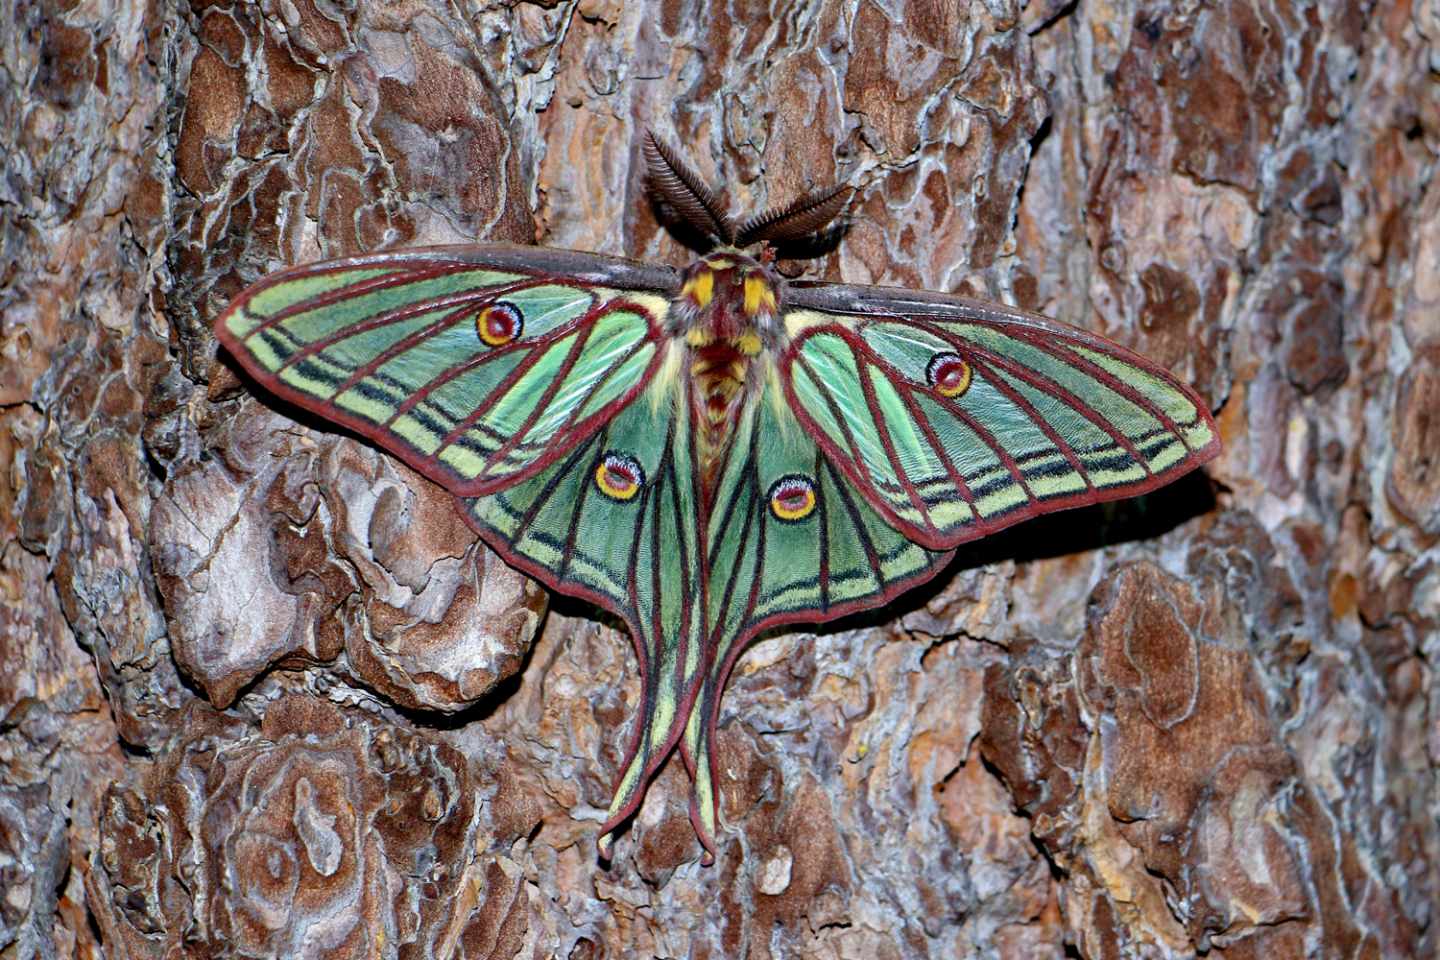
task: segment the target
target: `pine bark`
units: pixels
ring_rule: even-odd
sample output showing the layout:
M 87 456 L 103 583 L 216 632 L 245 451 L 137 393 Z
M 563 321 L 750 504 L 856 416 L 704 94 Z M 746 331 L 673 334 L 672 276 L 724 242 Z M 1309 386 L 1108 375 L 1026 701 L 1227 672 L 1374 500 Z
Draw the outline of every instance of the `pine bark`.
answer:
M 265 0 L 261 3 L 1 1 L 0 200 L 0 957 L 815 957 L 1416 957 L 1440 953 L 1440 684 L 1440 140 L 1440 9 L 1433 2 L 877 0 L 791 4 Z M 640 194 L 646 128 L 681 146 L 740 214 L 843 180 L 856 188 L 848 236 L 805 276 L 968 292 L 1036 309 L 1130 345 L 1192 381 L 1218 412 L 1226 452 L 1203 472 L 1140 500 L 1049 516 L 965 549 L 944 576 L 874 615 L 762 640 L 739 662 L 720 717 L 722 829 L 717 864 L 701 868 L 679 761 L 664 768 L 609 864 L 596 859 L 596 836 L 640 693 L 630 642 L 614 622 L 582 603 L 550 596 L 477 543 L 443 492 L 385 455 L 263 395 L 217 352 L 209 324 L 243 285 L 284 264 L 408 244 L 502 239 L 686 263 Z

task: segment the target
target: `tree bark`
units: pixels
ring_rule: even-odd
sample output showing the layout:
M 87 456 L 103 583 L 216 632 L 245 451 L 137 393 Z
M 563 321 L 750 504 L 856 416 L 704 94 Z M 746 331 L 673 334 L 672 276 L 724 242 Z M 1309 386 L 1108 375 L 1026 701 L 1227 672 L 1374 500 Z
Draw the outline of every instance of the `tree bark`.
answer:
M 0 1 L 0 240 L 0 658 L 0 956 L 803 957 L 1417 957 L 1439 952 L 1440 754 L 1440 266 L 1440 8 L 1433 2 L 893 0 L 811 4 L 264 0 L 261 4 Z M 688 259 L 642 200 L 640 137 L 648 127 L 682 147 L 738 211 L 754 211 L 839 180 L 857 187 L 849 235 L 805 276 L 966 292 L 1030 307 L 1121 341 L 1190 379 L 1218 412 L 1226 451 L 1203 472 L 1136 501 L 1051 515 L 965 549 L 945 575 L 876 614 L 755 643 L 729 683 L 718 730 L 723 826 L 716 865 L 700 867 L 679 759 L 664 767 L 608 864 L 595 845 L 640 691 L 628 638 L 587 604 L 549 595 L 476 543 L 445 493 L 393 459 L 263 394 L 216 351 L 211 322 L 245 284 L 282 265 L 392 246 L 490 239 L 617 253 L 680 265 Z

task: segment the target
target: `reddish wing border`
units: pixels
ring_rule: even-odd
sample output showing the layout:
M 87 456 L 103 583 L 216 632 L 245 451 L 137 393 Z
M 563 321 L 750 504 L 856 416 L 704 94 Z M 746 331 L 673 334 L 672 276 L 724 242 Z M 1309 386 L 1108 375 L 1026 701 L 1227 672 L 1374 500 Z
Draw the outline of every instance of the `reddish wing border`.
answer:
M 552 591 L 588 602 L 614 615 L 624 623 L 630 638 L 642 681 L 642 698 L 636 710 L 631 733 L 612 788 L 612 795 L 618 788 L 644 737 L 646 724 L 638 719 L 649 715 L 657 682 L 652 671 L 658 668 L 647 651 L 635 614 L 610 596 L 582 585 L 561 581 L 548 569 L 515 550 L 498 532 L 476 520 L 462 501 L 467 498 L 456 496 L 458 510 L 467 524 L 503 562 L 541 583 Z M 641 775 L 641 783 L 648 781 L 681 739 L 682 730 L 676 730 L 655 752 Z M 640 789 L 633 800 L 602 825 L 597 836 L 603 836 L 620 826 L 636 811 L 643 800 L 646 791 Z M 689 712 L 699 692 L 699 684 L 695 684 L 677 709 Z
M 533 476 L 594 434 L 602 425 L 645 390 L 663 358 L 659 348 L 634 386 L 602 409 L 561 432 L 540 457 L 520 471 L 492 481 L 462 481 L 439 460 L 392 441 L 384 425 L 378 425 L 290 386 L 253 360 L 248 350 L 227 330 L 228 317 L 258 295 L 276 284 L 310 276 L 381 267 L 396 268 L 397 274 L 373 278 L 341 291 L 328 291 L 267 318 L 257 331 L 294 313 L 401 282 L 409 282 L 480 268 L 525 274 L 529 283 L 551 283 L 585 289 L 596 284 L 669 296 L 679 284 L 674 269 L 593 254 L 506 245 L 475 245 L 408 249 L 302 265 L 269 274 L 239 293 L 214 322 L 216 338 L 253 381 L 275 396 L 333 422 L 394 455 L 421 474 L 458 496 L 483 496 Z M 616 310 L 631 310 L 649 319 L 650 331 L 643 343 L 660 344 L 665 335 L 652 311 L 640 304 L 622 297 L 597 305 L 581 317 L 546 335 L 546 341 L 581 328 Z M 497 291 L 487 289 L 475 296 L 481 301 Z M 535 345 L 523 340 L 508 349 Z M 510 284 L 502 289 L 514 289 L 524 284 Z

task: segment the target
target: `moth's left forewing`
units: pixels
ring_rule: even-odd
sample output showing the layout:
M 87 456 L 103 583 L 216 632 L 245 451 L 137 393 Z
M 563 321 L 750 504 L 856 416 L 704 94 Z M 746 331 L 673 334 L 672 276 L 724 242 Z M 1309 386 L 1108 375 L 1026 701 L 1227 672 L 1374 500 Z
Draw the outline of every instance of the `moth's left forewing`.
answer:
M 972 299 L 862 287 L 798 285 L 789 293 L 786 326 L 792 338 L 780 362 L 781 379 L 798 418 L 826 453 L 888 519 L 916 541 L 934 548 L 952 547 L 1040 513 L 1143 493 L 1173 480 L 1218 454 L 1220 440 L 1208 408 L 1189 387 L 1159 366 L 1103 338 L 1041 317 Z
M 530 476 L 588 437 L 643 391 L 662 358 L 664 318 L 676 283 L 675 271 L 592 254 L 495 245 L 431 248 L 370 255 L 292 268 L 269 276 L 241 294 L 216 323 L 217 338 L 252 376 L 274 393 L 369 438 L 455 493 L 474 495 L 501 488 Z

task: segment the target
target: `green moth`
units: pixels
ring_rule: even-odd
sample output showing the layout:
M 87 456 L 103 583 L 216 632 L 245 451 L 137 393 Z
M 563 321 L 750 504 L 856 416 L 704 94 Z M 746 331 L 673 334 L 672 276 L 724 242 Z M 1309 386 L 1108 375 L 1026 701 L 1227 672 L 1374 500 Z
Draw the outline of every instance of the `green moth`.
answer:
M 694 172 L 666 144 L 646 136 L 651 196 L 710 248 L 685 270 L 587 253 L 498 245 L 435 247 L 359 256 L 283 270 L 249 287 L 216 321 L 217 338 L 255 380 L 271 392 L 363 435 L 454 494 L 463 517 L 503 559 L 557 591 L 597 603 L 627 623 L 643 676 L 643 698 L 599 845 L 608 858 L 613 832 L 638 806 L 656 769 L 677 745 L 693 782 L 690 815 L 710 863 L 718 814 L 711 741 L 722 691 L 737 655 L 756 634 L 775 625 L 826 620 L 879 605 L 940 572 L 956 546 L 1038 514 L 1147 492 L 1215 457 L 1221 446 L 1211 413 L 1190 388 L 1148 360 L 1093 334 L 990 302 L 937 293 L 785 280 L 772 267 L 776 250 L 806 244 L 836 218 L 850 198 L 844 188 L 816 193 L 736 226 Z

